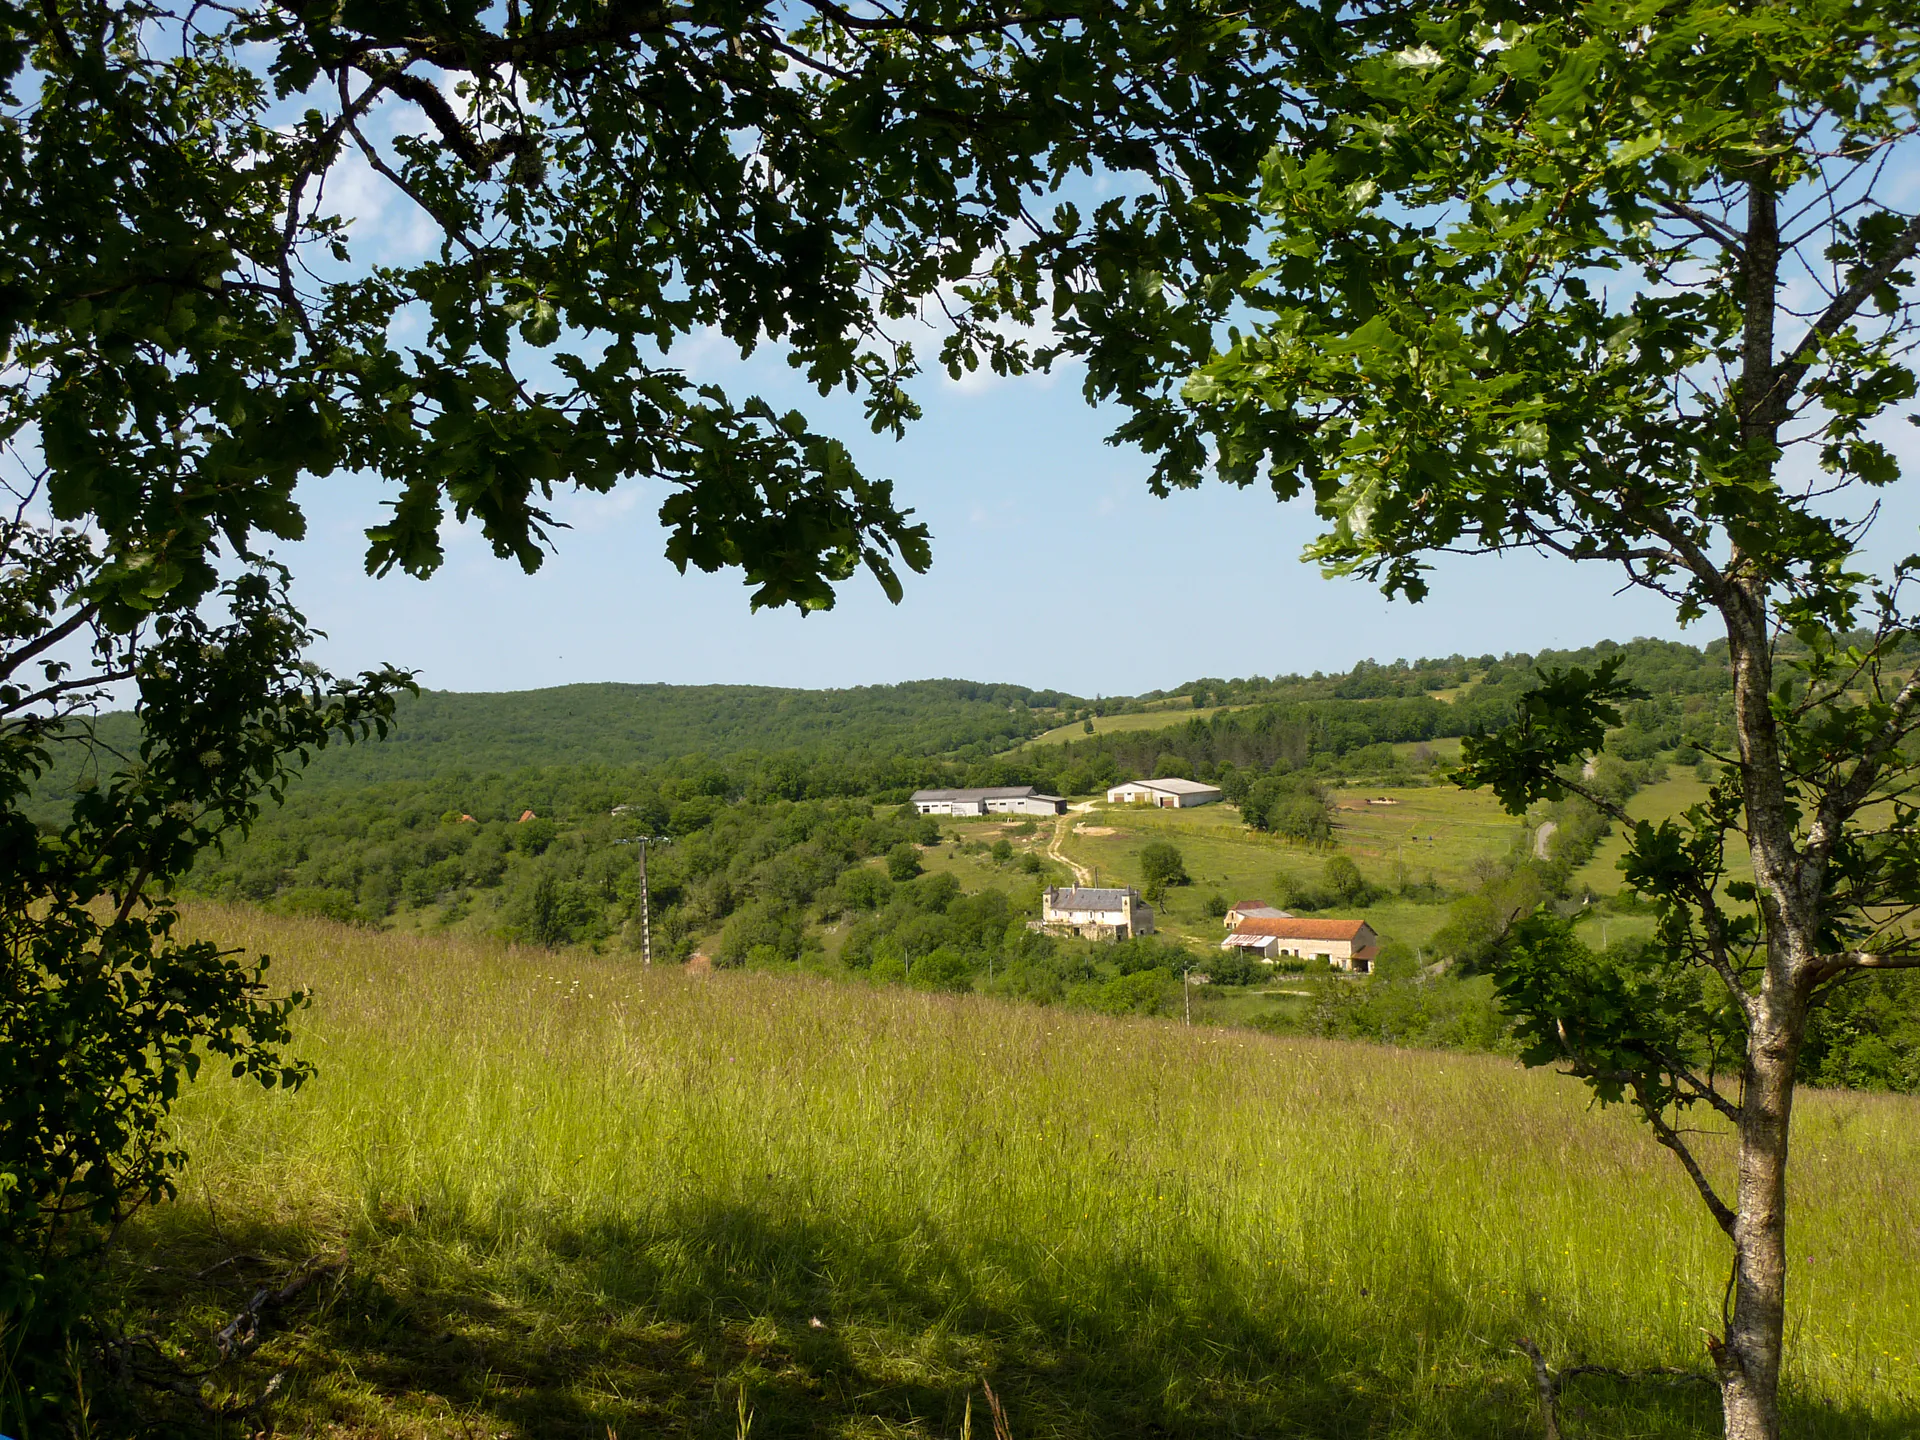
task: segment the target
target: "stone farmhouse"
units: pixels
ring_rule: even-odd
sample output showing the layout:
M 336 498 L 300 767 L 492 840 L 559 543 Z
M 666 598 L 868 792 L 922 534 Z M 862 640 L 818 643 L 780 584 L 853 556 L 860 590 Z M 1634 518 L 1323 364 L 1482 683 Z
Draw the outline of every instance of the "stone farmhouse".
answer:
M 921 815 L 977 816 L 992 813 L 1006 813 L 1036 815 L 1056 815 L 1066 813 L 1065 798 L 1040 794 L 1033 785 L 963 789 L 927 789 L 914 792 L 910 799 Z
M 1370 972 L 1378 955 L 1379 938 L 1366 922 L 1356 920 L 1254 917 L 1241 920 L 1221 944 L 1223 949 L 1236 948 L 1252 952 L 1270 963 L 1282 958 L 1325 960 L 1339 969 L 1362 974 Z
M 1102 940 L 1121 940 L 1154 933 L 1154 915 L 1136 888 L 1051 887 L 1042 892 L 1042 917 L 1035 928 L 1050 934 Z
M 1218 802 L 1224 798 L 1218 787 L 1187 779 L 1167 778 L 1152 780 L 1138 780 L 1114 786 L 1107 791 L 1106 798 L 1109 803 L 1144 804 L 1162 808 L 1184 808 Z

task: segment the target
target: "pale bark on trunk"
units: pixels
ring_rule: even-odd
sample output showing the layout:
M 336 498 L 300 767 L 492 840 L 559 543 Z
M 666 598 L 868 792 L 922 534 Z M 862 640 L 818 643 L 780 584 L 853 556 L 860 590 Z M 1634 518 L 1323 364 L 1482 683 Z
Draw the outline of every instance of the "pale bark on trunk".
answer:
M 1758 992 L 1733 996 L 1745 1008 L 1748 1042 L 1738 1123 L 1737 1181 L 1733 1220 L 1734 1268 L 1724 1334 L 1709 1344 L 1722 1389 L 1725 1440 L 1777 1440 L 1786 1294 L 1787 1163 L 1795 1073 L 1809 1009 L 1804 980 L 1813 958 L 1820 886 L 1805 886 L 1773 708 L 1772 638 L 1766 577 L 1755 572 L 1736 547 L 1719 580 L 1718 605 L 1726 624 L 1734 682 L 1734 705 L 1750 850 L 1766 934 L 1765 969 Z M 1766 464 L 1776 440 L 1780 407 L 1774 390 L 1774 315 L 1778 265 L 1778 230 L 1771 179 L 1757 175 L 1749 189 L 1745 255 L 1745 334 L 1739 402 L 1743 447 L 1750 463 Z
M 1769 698 L 1772 686 L 1771 639 L 1758 585 L 1734 583 L 1724 605 L 1735 681 L 1735 720 L 1743 766 L 1749 842 L 1761 907 L 1767 919 L 1766 968 L 1758 994 L 1734 997 L 1745 1005 L 1749 1039 L 1738 1125 L 1737 1186 L 1733 1220 L 1734 1272 L 1724 1335 L 1710 1346 L 1722 1388 L 1726 1440 L 1779 1440 L 1778 1394 L 1784 1338 L 1786 1283 L 1787 1166 L 1795 1071 L 1809 1009 L 1800 982 L 1816 931 L 1814 915 L 1798 882 L 1799 860 Z
M 1804 1017 L 1771 1017 L 1753 1037 L 1754 1054 L 1748 1065 L 1740 1119 L 1733 1294 L 1723 1342 L 1712 1348 L 1721 1384 L 1727 1440 L 1777 1440 L 1779 1430 L 1778 1396 L 1784 1337 L 1786 1286 L 1786 1182 L 1795 1064 Z

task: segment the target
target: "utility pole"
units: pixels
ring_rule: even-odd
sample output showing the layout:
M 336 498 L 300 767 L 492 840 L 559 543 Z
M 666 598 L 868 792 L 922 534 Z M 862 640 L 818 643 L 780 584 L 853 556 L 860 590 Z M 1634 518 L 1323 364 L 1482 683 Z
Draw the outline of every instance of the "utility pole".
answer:
M 638 846 L 638 871 L 641 908 L 643 967 L 650 968 L 651 955 L 650 898 L 647 870 L 647 848 L 649 844 L 671 844 L 671 837 L 644 835 L 616 840 L 617 844 L 633 844 Z
M 1185 1012 L 1185 1024 L 1191 1027 L 1191 991 L 1190 982 L 1191 966 L 1190 961 L 1183 967 L 1183 997 Z

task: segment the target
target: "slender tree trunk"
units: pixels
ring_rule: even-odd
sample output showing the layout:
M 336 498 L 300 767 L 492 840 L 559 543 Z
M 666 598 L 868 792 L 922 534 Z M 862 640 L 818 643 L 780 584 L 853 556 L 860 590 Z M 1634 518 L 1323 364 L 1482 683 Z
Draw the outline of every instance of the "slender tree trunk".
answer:
M 1725 1334 L 1709 1344 L 1720 1380 L 1726 1440 L 1779 1440 L 1778 1392 L 1783 1352 L 1786 1284 L 1786 1183 L 1795 1070 L 1808 1007 L 1803 985 L 1818 930 L 1818 900 L 1807 894 L 1772 704 L 1772 641 L 1766 577 L 1751 570 L 1737 543 L 1721 576 L 1719 603 L 1728 634 L 1749 846 L 1765 928 L 1766 968 L 1758 994 L 1735 996 L 1746 1004 L 1748 1047 L 1738 1128 L 1738 1176 L 1734 1210 L 1734 1274 Z M 1737 396 L 1742 445 L 1750 465 L 1772 468 L 1781 409 L 1774 385 L 1774 322 L 1778 277 L 1778 231 L 1773 176 L 1762 168 L 1749 183 L 1745 244 L 1743 366 Z
M 1771 706 L 1772 660 L 1764 592 L 1757 582 L 1734 581 L 1724 604 L 1735 685 L 1735 722 L 1742 762 L 1748 838 L 1766 930 L 1766 968 L 1758 993 L 1745 997 L 1748 1040 L 1738 1131 L 1738 1172 L 1734 1205 L 1734 1274 L 1724 1336 L 1709 1343 L 1722 1391 L 1726 1440 L 1779 1440 L 1778 1394 L 1784 1339 L 1786 1272 L 1787 1165 L 1796 1064 L 1806 1025 L 1807 1003 L 1797 978 L 1804 973 L 1817 930 L 1816 914 L 1798 883 L 1800 859 Z
M 1777 1440 L 1779 1433 L 1778 1393 L 1784 1340 L 1786 1281 L 1787 1170 L 1795 1065 L 1805 1024 L 1804 1007 L 1791 996 L 1763 996 L 1760 1021 L 1753 1031 L 1740 1120 L 1732 1305 L 1724 1339 L 1711 1347 L 1721 1383 L 1726 1440 Z M 1786 1013 L 1775 1015 L 1775 998 Z

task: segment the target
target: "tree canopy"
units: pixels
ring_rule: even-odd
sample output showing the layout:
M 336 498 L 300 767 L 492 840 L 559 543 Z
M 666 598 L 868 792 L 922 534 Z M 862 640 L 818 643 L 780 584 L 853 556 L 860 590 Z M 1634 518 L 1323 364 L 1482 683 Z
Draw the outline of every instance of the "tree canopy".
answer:
M 820 391 L 852 390 L 876 431 L 897 430 L 916 413 L 907 387 L 928 345 L 951 372 L 1030 363 L 1008 328 L 1035 319 L 1058 255 L 1104 247 L 1120 277 L 1176 227 L 1238 256 L 1251 221 L 1197 200 L 1251 170 L 1275 132 L 1277 103 L 1257 81 L 1274 43 L 1189 0 L 1143 9 L 1080 1 L 990 12 L 949 0 L 772 8 L 718 4 L 146 3 L 142 0 L 0 0 L 0 517 L 0 996 L 0 1316 L 12 1351 L 62 1364 L 69 1259 L 133 1205 L 164 1192 L 179 1155 L 163 1139 L 167 1106 L 207 1050 L 266 1081 L 299 1081 L 278 1052 L 292 998 L 268 991 L 262 961 L 171 942 L 169 895 L 197 852 L 242 834 L 319 746 L 384 729 L 408 677 L 389 670 L 338 683 L 306 661 L 309 631 L 268 551 L 304 533 L 297 485 L 355 472 L 382 480 L 388 503 L 367 525 L 369 569 L 432 574 L 449 521 L 473 522 L 499 556 L 535 569 L 550 538 L 555 493 L 658 481 L 672 562 L 743 573 L 755 604 L 823 608 L 861 570 L 897 599 L 901 572 L 928 566 L 930 538 L 893 490 L 802 417 L 689 377 L 677 354 L 687 340 L 715 334 L 744 354 L 777 345 Z M 340 201 L 355 175 L 372 177 L 428 222 L 437 240 L 424 257 L 382 253 Z M 1065 179 L 1097 172 L 1135 177 L 1089 215 L 1033 208 Z M 27 794 L 71 750 L 87 755 L 62 813 L 25 815 Z M 80 723 L 117 685 L 134 690 L 137 725 L 115 738 Z M 17 1371 L 0 1402 L 31 1404 L 41 1379 Z
M 1905 591 L 1916 561 L 1874 562 L 1874 497 L 1903 474 L 1887 421 L 1912 399 L 1919 216 L 1911 206 L 1920 34 L 1911 5 L 1686 3 L 1637 5 L 1406 4 L 1355 15 L 1350 45 L 1289 73 L 1305 95 L 1295 128 L 1242 199 L 1261 216 L 1261 270 L 1239 287 L 1243 323 L 1185 383 L 1186 409 L 1145 439 L 1176 470 L 1207 455 L 1230 482 L 1268 481 L 1282 499 L 1309 493 L 1323 527 L 1309 556 L 1418 600 L 1435 552 L 1529 549 L 1618 566 L 1627 582 L 1668 598 L 1684 622 L 1712 616 L 1727 636 L 1733 719 L 1712 800 L 1669 822 L 1636 824 L 1580 772 L 1635 692 L 1611 662 L 1544 672 L 1511 730 L 1467 744 L 1466 781 L 1491 785 L 1512 807 L 1577 791 L 1633 831 L 1627 878 L 1660 906 L 1660 944 L 1626 962 L 1590 961 L 1564 926 L 1517 933 L 1503 983 L 1508 1003 L 1535 1016 L 1533 1059 L 1563 1062 L 1607 1100 L 1630 1100 L 1680 1159 L 1735 1249 L 1735 1280 L 1711 1343 L 1732 1438 L 1776 1437 L 1786 1281 L 1785 1182 L 1794 1076 L 1812 1008 L 1856 975 L 1920 962 L 1908 919 L 1919 902 L 1912 759 L 1920 690 Z M 1739 1133 L 1739 1179 L 1723 1195 L 1679 1121 L 1693 1107 L 1716 1114 Z M 1750 881 L 1730 858 L 1737 837 L 1753 859 Z M 1095 366 L 1095 388 L 1127 393 Z
M 847 7 L 825 0 L 790 7 L 267 3 L 217 7 L 78 1 L 0 7 L 0 76 L 10 109 L 0 143 L 0 341 L 14 363 L 0 389 L 5 434 L 36 438 L 51 514 L 141 538 L 106 576 L 121 604 L 143 610 L 155 589 L 211 584 L 210 547 L 300 534 L 299 478 L 365 471 L 391 482 L 389 513 L 368 528 L 370 569 L 432 573 L 447 517 L 476 522 L 497 553 L 534 569 L 553 523 L 545 504 L 561 486 L 602 491 L 631 476 L 665 481 L 669 557 L 682 567 L 741 569 L 758 604 L 830 605 L 834 586 L 864 566 L 897 599 L 900 567 L 925 569 L 929 540 L 885 480 L 861 475 L 842 443 L 751 396 L 732 396 L 679 370 L 674 347 L 711 332 L 746 354 L 773 343 L 822 391 L 853 391 L 876 431 L 897 430 L 918 412 L 907 388 L 927 345 L 948 371 L 1020 369 L 1032 356 L 1005 326 L 1035 319 L 1056 272 L 1100 270 L 1124 289 L 1153 252 L 1210 250 L 1239 265 L 1252 218 L 1204 199 L 1248 174 L 1276 135 L 1283 96 L 1263 80 L 1281 41 L 1189 0 L 1138 8 L 1079 0 L 986 11 L 948 0 Z M 420 260 L 383 256 L 328 191 L 347 164 L 364 165 L 431 224 L 439 244 Z M 1040 204 L 1072 176 L 1135 177 L 1089 213 Z

